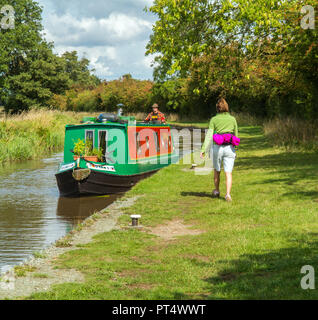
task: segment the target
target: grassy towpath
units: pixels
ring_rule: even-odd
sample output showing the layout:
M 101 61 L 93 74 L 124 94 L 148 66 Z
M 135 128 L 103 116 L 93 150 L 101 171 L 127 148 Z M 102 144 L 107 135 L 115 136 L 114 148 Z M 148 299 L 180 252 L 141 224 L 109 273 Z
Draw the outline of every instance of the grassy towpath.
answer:
M 92 242 L 65 254 L 58 259 L 57 265 L 62 268 L 74 268 L 83 273 L 86 279 L 84 283 L 56 285 L 49 292 L 32 295 L 33 299 L 297 299 L 318 298 L 318 290 L 301 290 L 301 267 L 308 264 L 318 268 L 318 153 L 290 153 L 270 147 L 266 142 L 260 127 L 242 127 L 240 131 L 243 143 L 239 150 L 234 174 L 233 203 L 228 203 L 221 199 L 211 199 L 212 175 L 198 176 L 192 171 L 181 170 L 190 166 L 172 165 L 139 184 L 125 196 L 144 195 L 120 219 L 119 223 L 122 228 L 96 236 Z M 126 227 L 133 213 L 142 214 L 143 229 L 133 230 Z M 224 196 L 224 173 L 221 192 Z

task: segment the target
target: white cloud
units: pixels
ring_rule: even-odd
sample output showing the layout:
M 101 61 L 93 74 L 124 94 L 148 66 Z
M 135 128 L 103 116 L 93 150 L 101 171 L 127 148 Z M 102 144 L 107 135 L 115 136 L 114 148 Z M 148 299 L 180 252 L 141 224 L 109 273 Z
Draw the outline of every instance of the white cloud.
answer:
M 152 78 L 152 69 L 150 66 L 153 57 L 145 57 L 145 47 L 149 39 L 154 21 L 154 16 L 145 13 L 142 8 L 153 5 L 153 0 L 96 0 L 89 2 L 82 0 L 71 0 L 67 1 L 57 0 L 38 0 L 43 6 L 43 20 L 45 36 L 48 41 L 53 41 L 55 45 L 55 51 L 60 54 L 66 51 L 77 51 L 80 57 L 85 56 L 91 61 L 90 67 L 96 69 L 96 73 L 99 77 L 109 79 L 117 78 L 126 73 L 131 73 L 134 77 L 144 79 Z
M 118 12 L 125 13 L 131 16 L 142 17 L 142 16 L 149 20 L 153 18 L 150 15 L 145 13 L 143 10 L 145 6 L 149 7 L 153 4 L 153 0 L 94 0 L 90 1 L 84 0 L 36 0 L 51 12 L 55 12 L 60 15 L 62 15 L 66 13 L 70 13 L 74 16 L 81 17 L 91 17 L 102 18 L 109 15 L 114 12 Z
M 100 63 L 99 63 L 94 59 L 92 62 L 91 60 L 91 65 L 92 69 L 93 69 L 97 70 L 94 72 L 96 76 L 101 77 L 110 77 L 114 75 L 114 72 L 111 71 L 111 68 Z
M 88 46 L 100 46 L 123 42 L 124 41 L 134 41 L 134 40 L 147 37 L 151 31 L 152 27 L 151 23 L 145 20 L 119 13 L 112 13 L 109 17 L 104 19 L 88 18 L 77 18 L 68 13 L 62 16 L 58 16 L 57 14 L 49 14 L 46 23 L 46 28 L 49 41 L 52 40 L 58 45 L 62 44 L 69 45 L 80 45 L 84 43 Z
M 134 17 L 130 17 L 123 14 L 111 14 L 108 19 L 101 20 L 101 26 L 106 28 L 110 33 L 113 32 L 115 36 L 122 40 L 127 40 L 132 38 L 144 32 L 144 30 L 151 30 L 152 26 L 150 22 L 140 19 Z

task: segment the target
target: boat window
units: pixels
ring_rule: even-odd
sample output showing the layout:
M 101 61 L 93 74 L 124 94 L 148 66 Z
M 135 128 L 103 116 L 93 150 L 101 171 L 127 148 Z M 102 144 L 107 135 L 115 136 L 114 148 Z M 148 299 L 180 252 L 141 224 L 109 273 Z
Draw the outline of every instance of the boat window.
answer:
M 141 141 L 140 132 L 136 134 L 136 144 L 137 154 L 139 157 L 142 153 L 142 145 L 143 143 Z M 154 136 L 155 149 L 158 153 L 160 149 L 160 147 L 158 141 L 158 133 L 154 131 L 153 130 Z M 150 148 L 150 141 L 149 136 L 146 136 L 145 139 L 146 149 L 149 150 Z M 151 150 L 153 150 L 152 148 Z
M 161 137 L 161 147 L 166 150 L 168 150 L 171 146 L 171 137 L 168 132 L 162 132 Z
M 145 139 L 146 141 L 146 145 L 148 150 L 150 146 L 149 142 L 149 138 L 147 135 Z
M 161 135 L 161 142 L 162 148 L 167 149 L 168 149 L 168 137 L 165 135 Z
M 158 140 L 158 132 L 154 131 L 153 130 L 154 140 L 155 146 L 155 150 L 158 152 L 160 152 L 160 146 L 158 142 L 159 138 Z
M 140 155 L 141 153 L 141 148 L 140 137 L 140 133 L 136 133 L 136 149 L 137 155 Z
M 101 149 L 103 154 L 103 158 L 106 158 L 105 157 L 105 156 L 107 149 L 107 131 L 103 130 L 104 131 L 99 131 L 99 138 L 98 145 L 99 149 Z M 103 159 L 103 161 L 106 160 L 104 159 Z
M 94 131 L 92 130 L 86 130 L 85 133 L 85 139 L 86 143 L 89 143 L 90 144 L 90 148 L 93 149 L 94 147 Z

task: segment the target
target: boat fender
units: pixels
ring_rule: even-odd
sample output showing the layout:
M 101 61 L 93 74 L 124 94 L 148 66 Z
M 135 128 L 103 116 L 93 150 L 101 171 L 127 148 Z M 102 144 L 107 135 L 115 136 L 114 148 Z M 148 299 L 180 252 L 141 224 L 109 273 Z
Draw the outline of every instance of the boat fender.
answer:
M 74 169 L 72 174 L 73 178 L 77 181 L 82 181 L 89 177 L 89 176 L 91 172 L 91 170 L 89 169 Z

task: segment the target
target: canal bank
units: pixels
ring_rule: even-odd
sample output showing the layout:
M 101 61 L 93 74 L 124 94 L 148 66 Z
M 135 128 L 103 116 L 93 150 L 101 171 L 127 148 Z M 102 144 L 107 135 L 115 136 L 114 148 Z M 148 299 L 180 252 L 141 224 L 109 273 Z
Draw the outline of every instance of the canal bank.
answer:
M 115 229 L 118 219 L 123 213 L 123 209 L 131 206 L 139 198 L 137 197 L 126 199 L 119 199 L 114 202 L 105 209 L 92 215 L 81 223 L 64 237 L 59 239 L 51 246 L 37 253 L 21 264 L 12 268 L 0 276 L 0 299 L 15 299 L 25 297 L 35 293 L 49 290 L 52 285 L 64 283 L 81 283 L 85 281 L 84 274 L 74 269 L 57 269 L 55 264 L 59 257 L 68 252 L 79 249 L 92 241 L 93 237 L 102 232 L 108 232 Z

